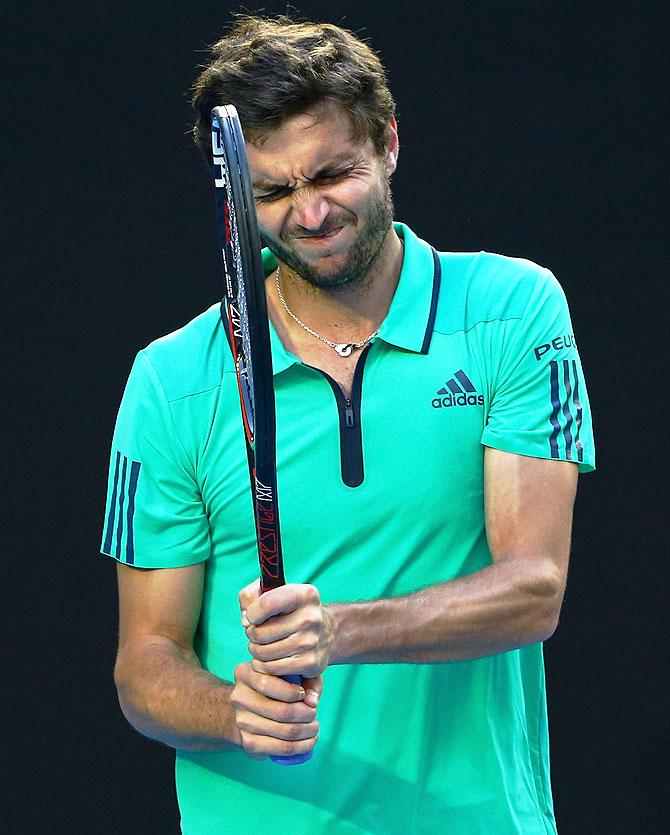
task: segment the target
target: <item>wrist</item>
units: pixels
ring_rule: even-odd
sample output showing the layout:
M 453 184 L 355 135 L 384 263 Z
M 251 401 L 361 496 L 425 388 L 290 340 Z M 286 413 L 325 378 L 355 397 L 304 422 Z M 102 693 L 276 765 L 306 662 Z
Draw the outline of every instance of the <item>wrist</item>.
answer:
M 350 663 L 352 630 L 350 614 L 356 604 L 344 603 L 333 603 L 324 606 L 324 620 L 326 624 L 326 629 L 328 652 L 328 665 Z

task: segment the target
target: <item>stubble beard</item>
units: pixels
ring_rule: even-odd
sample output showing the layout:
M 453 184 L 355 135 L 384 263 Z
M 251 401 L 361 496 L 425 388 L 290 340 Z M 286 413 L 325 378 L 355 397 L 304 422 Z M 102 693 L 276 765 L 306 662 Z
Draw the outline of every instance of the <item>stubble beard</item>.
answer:
M 389 178 L 385 177 L 380 184 L 380 188 L 365 214 L 357 216 L 350 212 L 351 221 L 361 229 L 349 253 L 345 263 L 337 273 L 324 274 L 303 259 L 281 240 L 262 235 L 263 242 L 277 258 L 312 286 L 321 289 L 333 289 L 349 287 L 363 283 L 370 267 L 381 250 L 392 223 L 394 212 Z M 349 215 L 342 218 L 345 222 L 349 221 Z

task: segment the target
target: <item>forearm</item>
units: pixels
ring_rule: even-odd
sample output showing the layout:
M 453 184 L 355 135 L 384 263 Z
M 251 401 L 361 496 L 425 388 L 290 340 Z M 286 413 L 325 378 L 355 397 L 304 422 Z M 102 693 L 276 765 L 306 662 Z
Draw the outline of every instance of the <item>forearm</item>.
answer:
M 233 686 L 204 670 L 193 652 L 180 647 L 168 639 L 151 638 L 137 645 L 120 648 L 115 669 L 115 679 L 122 711 L 132 726 L 142 734 L 178 749 L 196 751 L 214 751 L 238 747 L 240 738 L 229 699 Z
M 426 588 L 406 596 L 355 603 L 327 605 L 332 640 L 330 664 L 361 663 L 435 663 L 473 659 L 502 652 L 542 640 L 550 636 L 555 629 L 562 595 L 562 582 L 548 570 L 540 570 L 541 563 L 529 564 L 512 559 L 503 559 L 468 576 Z

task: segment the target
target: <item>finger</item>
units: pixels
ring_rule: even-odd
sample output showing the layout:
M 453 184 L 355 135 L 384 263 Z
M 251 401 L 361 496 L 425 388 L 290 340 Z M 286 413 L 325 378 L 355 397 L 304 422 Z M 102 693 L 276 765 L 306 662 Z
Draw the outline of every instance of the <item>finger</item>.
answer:
M 246 636 L 254 642 L 260 644 L 267 644 L 279 641 L 296 633 L 317 633 L 322 629 L 323 619 L 321 606 L 311 605 L 302 605 L 295 610 L 286 614 L 274 615 L 262 623 L 256 624 L 248 623 L 245 627 Z
M 260 661 L 272 661 L 301 655 L 305 656 L 316 651 L 318 644 L 318 636 L 312 633 L 306 634 L 298 633 L 277 641 L 266 644 L 248 641 L 248 649 L 252 657 Z
M 275 700 L 262 695 L 243 684 L 237 685 L 230 697 L 231 705 L 236 709 L 236 715 L 245 714 L 251 714 L 268 721 L 281 724 L 308 724 L 314 721 L 316 713 L 314 707 L 306 704 L 304 700 L 293 702 L 287 702 Z
M 305 689 L 305 694 L 304 703 L 311 707 L 316 708 L 321 697 L 323 689 L 323 679 L 321 675 L 313 678 L 303 678 L 303 685 Z
M 265 759 L 270 756 L 288 757 L 311 752 L 317 742 L 318 736 L 303 740 L 293 741 L 283 740 L 261 735 L 242 733 L 242 746 L 246 754 L 253 759 Z
M 266 675 L 270 677 L 297 676 L 313 672 L 307 668 L 305 661 L 301 656 L 293 656 L 270 661 L 260 661 L 254 658 L 250 661 L 253 670 L 260 674 Z
M 238 595 L 238 599 L 242 616 L 244 622 L 246 609 L 253 604 L 260 596 L 260 580 L 258 578 L 241 590 Z
M 289 682 L 277 676 L 264 674 L 253 669 L 250 662 L 245 662 L 235 667 L 235 680 L 237 685 L 241 684 L 258 693 L 270 699 L 285 702 L 300 702 L 304 699 L 305 693 L 304 688 L 299 684 Z
M 318 591 L 315 587 L 307 584 L 288 584 L 269 590 L 252 602 L 246 608 L 247 618 L 250 624 L 258 625 L 275 616 L 292 612 L 301 606 L 309 604 L 320 605 L 320 599 Z
M 310 678 L 320 675 L 326 667 L 313 652 L 306 655 L 297 655 L 271 661 L 260 661 L 254 658 L 250 662 L 254 671 L 269 676 L 298 676 Z
M 308 723 L 284 723 L 275 721 L 251 712 L 243 711 L 238 711 L 236 718 L 236 723 L 241 735 L 247 734 L 257 736 L 269 737 L 274 740 L 299 741 L 312 739 L 318 735 L 319 729 L 319 723 L 316 719 Z

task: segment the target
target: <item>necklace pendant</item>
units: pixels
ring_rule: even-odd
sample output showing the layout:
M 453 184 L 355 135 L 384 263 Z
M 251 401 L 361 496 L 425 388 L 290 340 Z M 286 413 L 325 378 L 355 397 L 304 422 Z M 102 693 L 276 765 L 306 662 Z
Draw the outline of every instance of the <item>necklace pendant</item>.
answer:
M 353 348 L 353 344 L 349 343 L 340 343 L 333 346 L 335 351 L 342 357 L 348 357 L 352 352 Z

